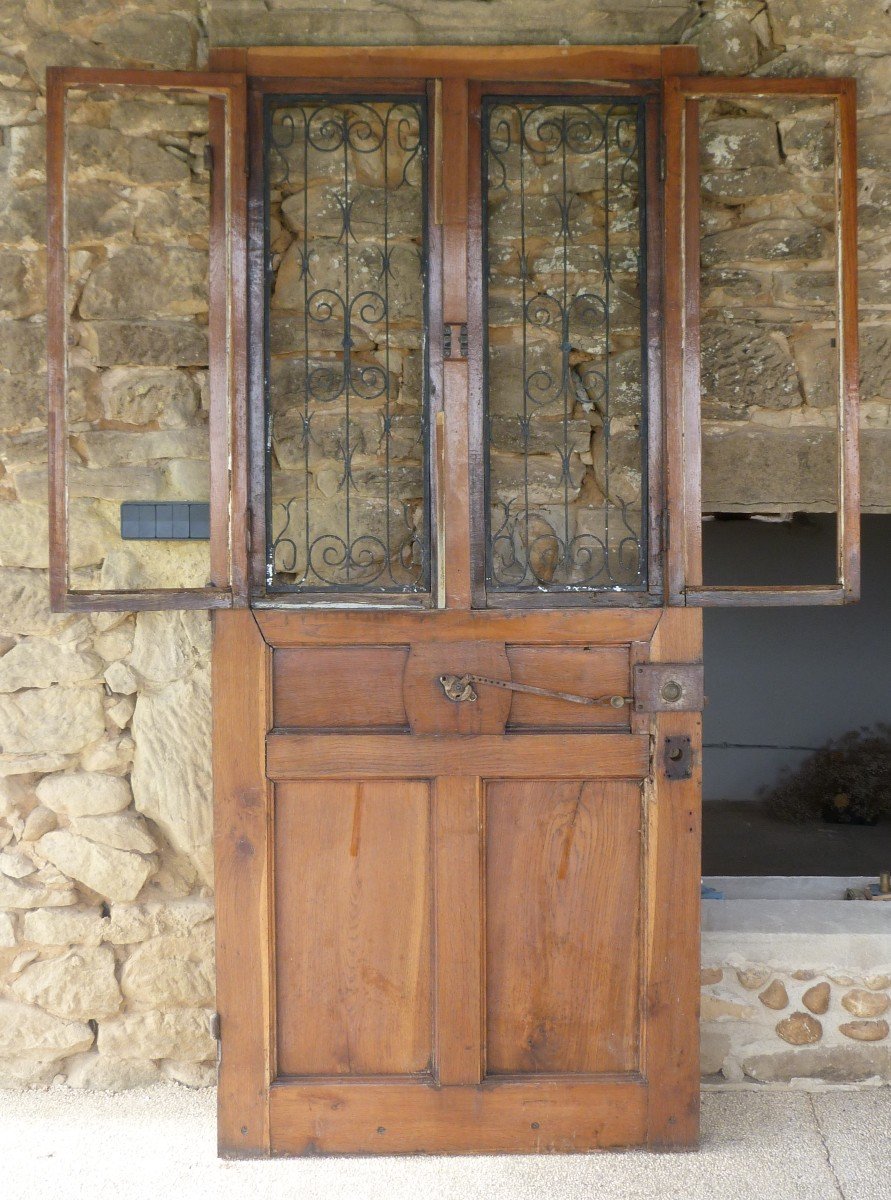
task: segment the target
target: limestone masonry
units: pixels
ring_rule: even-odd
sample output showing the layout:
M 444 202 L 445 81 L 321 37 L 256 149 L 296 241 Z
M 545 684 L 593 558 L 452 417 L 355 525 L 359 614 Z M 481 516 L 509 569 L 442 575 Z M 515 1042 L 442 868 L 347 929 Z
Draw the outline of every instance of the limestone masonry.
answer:
M 47 605 L 44 74 L 48 64 L 201 68 L 209 45 L 462 42 L 697 43 L 705 72 L 853 75 L 859 84 L 862 368 L 865 508 L 891 512 L 891 19 L 886 0 L 551 0 L 352 0 L 315 4 L 288 0 L 0 0 L 0 1086 L 41 1085 L 59 1078 L 73 1087 L 123 1088 L 168 1078 L 196 1086 L 214 1082 L 213 909 L 209 664 L 210 624 L 205 613 L 51 615 Z M 72 119 L 71 385 L 73 571 L 80 586 L 201 585 L 207 569 L 205 546 L 122 545 L 114 530 L 121 498 L 203 498 L 207 487 L 206 106 L 143 97 L 102 105 L 85 96 Z M 707 506 L 777 513 L 828 508 L 833 469 L 831 134 L 821 107 L 762 103 L 708 107 L 703 113 L 705 492 Z M 889 980 L 771 971 L 761 976 L 723 962 L 704 964 L 705 1073 L 752 1081 L 810 1076 L 841 1081 L 863 1078 L 864 1045 L 889 1045 Z M 741 448 L 755 429 L 769 436 L 769 475 L 758 488 L 740 474 Z M 762 1051 L 734 1059 L 721 1023 L 750 1024 Z

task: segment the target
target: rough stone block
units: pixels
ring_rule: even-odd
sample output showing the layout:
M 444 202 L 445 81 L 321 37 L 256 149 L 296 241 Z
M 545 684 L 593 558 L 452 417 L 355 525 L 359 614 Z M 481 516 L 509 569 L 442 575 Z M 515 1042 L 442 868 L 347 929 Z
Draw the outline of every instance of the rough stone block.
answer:
M 93 31 L 92 39 L 127 62 L 142 63 L 155 68 L 184 69 L 195 66 L 197 33 L 194 21 L 180 15 L 148 12 L 129 12 L 114 21 L 101 25 Z
M 126 780 L 94 772 L 72 772 L 46 776 L 37 786 L 37 796 L 41 803 L 55 812 L 71 818 L 112 814 L 120 812 L 128 807 L 132 800 L 132 794 Z
M 150 1060 L 113 1058 L 96 1052 L 89 1052 L 74 1057 L 65 1063 L 65 1085 L 74 1089 L 116 1093 L 136 1088 L 148 1087 L 164 1081 L 166 1077 L 158 1065 Z
M 51 862 L 62 873 L 102 896 L 114 901 L 127 901 L 135 899 L 154 870 L 153 861 L 140 855 L 97 844 L 66 830 L 58 830 L 47 834 L 36 844 L 37 850 Z
M 43 639 L 25 637 L 0 658 L 0 692 L 12 692 L 27 688 L 44 688 L 56 683 L 71 684 L 85 682 L 95 677 L 101 668 L 101 661 L 98 656 L 90 652 L 61 646 Z
M 100 1053 L 122 1059 L 172 1059 L 190 1062 L 201 1062 L 213 1060 L 216 1054 L 216 1044 L 210 1034 L 209 1021 L 211 1012 L 201 1009 L 182 1009 L 168 1012 L 156 1011 L 123 1015 L 100 1023 L 98 1035 L 98 1048 Z
M 211 938 L 193 935 L 185 938 L 169 937 L 155 938 L 140 944 L 125 962 L 121 974 L 121 985 L 124 995 L 131 1004 L 139 1007 L 168 1009 L 182 1007 L 208 1006 L 213 1004 L 214 990 L 213 948 Z
M 22 942 L 40 945 L 55 946 L 81 945 L 95 947 L 102 941 L 108 919 L 103 917 L 99 907 L 87 908 L 73 908 L 31 911 L 24 914 L 22 925 Z
M 81 1022 L 63 1020 L 30 1006 L 2 999 L 0 1003 L 0 1058 L 12 1057 L 47 1062 L 51 1062 L 88 1049 L 92 1046 L 94 1038 L 92 1028 Z
M 212 819 L 210 757 L 210 697 L 209 680 L 205 672 L 196 672 L 138 696 L 132 724 L 136 749 L 133 767 L 132 783 L 136 808 L 156 823 L 174 848 L 194 862 L 204 882 L 212 880 Z
M 85 319 L 134 318 L 193 315 L 207 312 L 207 255 L 201 251 L 136 247 L 129 247 L 121 250 L 90 275 L 83 290 L 79 306 L 80 315 Z
M 151 322 L 107 320 L 99 322 L 83 323 L 78 326 L 81 344 L 89 351 L 98 366 L 126 365 L 159 366 L 206 366 L 208 362 L 207 334 L 204 329 L 186 321 L 163 321 Z
M 115 960 L 113 952 L 106 947 L 74 949 L 57 958 L 34 962 L 21 973 L 11 986 L 11 993 L 22 1003 L 37 1005 L 45 1011 L 70 1020 L 85 1021 L 103 1018 L 118 1012 L 122 1003 L 121 991 L 115 975 Z
M 70 687 L 52 686 L 42 689 L 27 689 L 11 695 L 0 695 L 0 749 L 3 753 L 22 754 L 45 754 L 49 752 L 76 753 L 105 733 L 105 723 L 100 690 L 95 687 Z

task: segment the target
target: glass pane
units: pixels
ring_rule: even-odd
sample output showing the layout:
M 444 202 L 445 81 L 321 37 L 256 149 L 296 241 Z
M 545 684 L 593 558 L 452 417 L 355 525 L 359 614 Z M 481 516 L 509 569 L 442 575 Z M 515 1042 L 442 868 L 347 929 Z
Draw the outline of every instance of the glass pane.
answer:
M 701 208 L 700 253 L 701 288 L 703 584 L 751 586 L 825 584 L 837 581 L 836 523 L 839 495 L 839 357 L 838 344 L 835 103 L 819 97 L 731 97 L 700 101 Z
M 643 101 L 606 99 L 489 99 L 484 102 L 484 193 L 486 302 L 488 586 L 491 591 L 643 590 L 647 584 L 646 483 L 645 235 Z
M 268 97 L 265 128 L 267 231 L 268 588 L 272 591 L 428 592 L 430 565 L 426 450 L 426 112 L 422 98 L 346 98 Z
M 68 335 L 66 414 L 68 433 L 69 583 L 72 591 L 204 588 L 210 580 L 210 554 L 206 524 L 183 537 L 181 519 L 190 501 L 197 516 L 210 497 L 207 363 L 210 174 L 205 158 L 209 112 L 208 97 L 192 92 L 117 86 L 68 92 L 66 129 Z M 122 527 L 121 505 L 135 501 L 160 519 L 138 527 Z M 151 507 L 180 501 L 174 509 Z M 144 538 L 150 526 L 158 538 Z

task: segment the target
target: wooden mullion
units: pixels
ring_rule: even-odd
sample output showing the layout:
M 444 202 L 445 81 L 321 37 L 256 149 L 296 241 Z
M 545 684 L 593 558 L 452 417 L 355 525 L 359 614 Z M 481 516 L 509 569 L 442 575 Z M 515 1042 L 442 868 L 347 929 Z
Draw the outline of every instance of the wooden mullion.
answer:
M 685 176 L 684 171 L 684 100 L 674 80 L 669 78 L 665 84 L 663 98 L 663 328 L 663 367 L 665 422 L 664 449 L 666 512 L 662 541 L 665 565 L 665 597 L 668 604 L 683 605 L 687 575 L 684 549 L 686 531 L 690 520 L 686 506 L 684 459 L 685 270 L 683 229 Z
M 442 498 L 444 537 L 445 600 L 447 608 L 468 609 L 472 603 L 471 588 L 472 566 L 470 501 L 469 372 L 468 360 L 459 356 L 458 338 L 452 336 L 452 356 L 443 361 L 444 462 Z M 449 78 L 442 82 L 441 113 L 442 317 L 443 324 L 460 327 L 468 323 L 468 281 L 469 197 L 468 178 L 469 108 L 468 81 L 463 78 Z
M 484 1033 L 485 999 L 482 858 L 483 819 L 481 779 L 464 775 L 435 777 L 433 787 L 434 823 L 434 891 L 435 965 L 434 984 L 435 1068 L 439 1085 L 478 1085 L 484 1076 Z
M 68 339 L 66 194 L 65 175 L 65 90 L 60 72 L 51 68 L 47 72 L 47 304 L 49 546 L 49 585 L 51 606 L 54 611 L 64 611 L 68 592 L 68 505 L 67 482 L 67 343 Z
M 840 505 L 838 514 L 839 554 L 839 577 L 846 602 L 860 598 L 860 487 L 858 297 L 856 92 L 854 80 L 847 80 L 837 99 L 837 199 L 838 245 L 837 274 L 839 349 L 839 465 Z
M 652 598 L 661 600 L 664 586 L 663 542 L 665 497 L 663 441 L 662 352 L 662 205 L 660 171 L 661 147 L 661 110 L 659 102 L 651 100 L 645 106 L 645 220 L 647 251 L 644 265 L 646 288 L 645 331 L 646 379 L 646 444 L 642 449 L 645 459 L 648 544 L 647 569 L 647 591 Z
M 210 470 L 210 585 L 221 588 L 230 577 L 230 493 L 229 476 L 231 391 L 227 349 L 230 337 L 229 256 L 225 231 L 229 215 L 229 148 L 227 143 L 225 101 L 218 97 L 211 97 L 208 102 L 208 143 L 211 147 L 209 264 L 208 279 L 208 378 L 210 397 L 208 425 Z
M 248 412 L 250 476 L 249 484 L 250 506 L 250 575 L 254 596 L 263 596 L 266 584 L 267 524 L 268 518 L 266 492 L 267 453 L 265 380 L 266 372 L 266 281 L 265 263 L 266 221 L 264 151 L 264 95 L 254 88 L 252 79 L 248 102 L 249 168 L 247 225 L 248 319 L 251 332 L 251 350 L 248 363 Z

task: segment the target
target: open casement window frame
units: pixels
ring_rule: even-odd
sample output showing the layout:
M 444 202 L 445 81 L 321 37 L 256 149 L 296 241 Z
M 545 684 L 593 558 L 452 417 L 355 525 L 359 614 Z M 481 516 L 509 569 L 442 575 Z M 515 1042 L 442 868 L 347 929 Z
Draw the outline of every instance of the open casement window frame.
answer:
M 50 526 L 50 594 L 53 611 L 137 610 L 242 607 L 248 604 L 247 544 L 246 315 L 246 92 L 244 76 L 235 73 L 69 68 L 50 68 L 47 73 L 48 300 L 47 336 L 48 348 L 49 510 Z M 68 554 L 67 433 L 67 344 L 68 340 L 67 267 L 66 98 L 71 90 L 153 88 L 161 91 L 184 90 L 207 95 L 212 163 L 210 201 L 208 327 L 209 348 L 210 584 L 206 588 L 75 591 L 70 590 Z
M 762 606 L 844 604 L 860 598 L 860 562 L 859 381 L 857 307 L 856 93 L 854 80 L 826 78 L 762 79 L 680 75 L 666 79 L 664 93 L 665 173 L 664 196 L 665 228 L 664 371 L 666 402 L 666 464 L 669 529 L 666 552 L 666 603 L 673 605 L 712 606 Z M 836 236 L 836 287 L 838 338 L 838 449 L 837 580 L 833 584 L 801 586 L 708 586 L 703 584 L 701 475 L 702 465 L 700 354 L 700 211 L 699 102 L 702 98 L 793 97 L 831 100 L 836 112 L 835 193 Z

